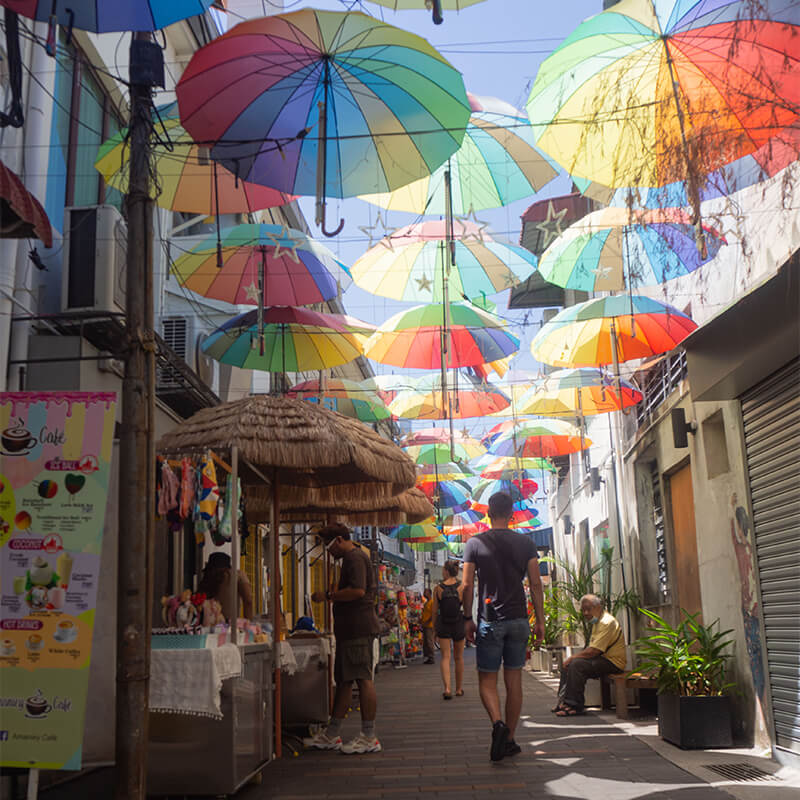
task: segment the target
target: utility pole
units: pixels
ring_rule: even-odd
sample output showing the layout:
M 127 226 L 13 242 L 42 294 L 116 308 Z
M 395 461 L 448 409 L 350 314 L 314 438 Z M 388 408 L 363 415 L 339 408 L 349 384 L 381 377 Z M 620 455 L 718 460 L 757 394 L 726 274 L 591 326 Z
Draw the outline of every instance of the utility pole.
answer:
M 155 345 L 153 329 L 153 276 L 152 272 L 153 204 L 150 195 L 150 145 L 152 88 L 164 84 L 162 51 L 145 32 L 134 33 L 130 49 L 130 173 L 126 204 L 128 224 L 126 294 L 126 336 L 125 375 L 122 385 L 122 419 L 120 439 L 118 550 L 116 745 L 115 800 L 145 800 L 146 794 L 151 611 L 152 607 L 152 572 L 155 504 L 154 426 L 155 394 Z

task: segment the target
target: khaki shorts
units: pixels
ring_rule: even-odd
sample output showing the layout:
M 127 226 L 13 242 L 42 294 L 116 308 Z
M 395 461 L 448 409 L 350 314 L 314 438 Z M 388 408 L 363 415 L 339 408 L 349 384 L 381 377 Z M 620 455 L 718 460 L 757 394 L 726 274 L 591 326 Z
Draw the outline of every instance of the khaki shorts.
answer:
M 336 642 L 336 650 L 334 668 L 334 679 L 337 684 L 347 683 L 356 680 L 373 680 L 376 661 L 373 643 L 375 638 L 370 636 Z

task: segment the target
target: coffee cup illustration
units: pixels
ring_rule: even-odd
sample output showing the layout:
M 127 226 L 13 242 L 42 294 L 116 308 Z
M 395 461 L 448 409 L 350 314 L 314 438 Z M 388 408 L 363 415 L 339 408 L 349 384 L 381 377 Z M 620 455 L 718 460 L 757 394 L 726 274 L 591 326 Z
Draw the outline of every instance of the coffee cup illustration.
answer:
M 25 701 L 25 706 L 28 716 L 33 717 L 40 717 L 45 715 L 51 711 L 52 707 L 42 693 L 38 688 L 36 694 L 29 697 Z
M 5 452 L 10 455 L 27 453 L 37 444 L 37 439 L 21 424 L 6 428 L 0 435 L 0 443 Z
M 34 633 L 29 636 L 27 642 L 29 649 L 33 650 L 37 650 L 41 648 L 43 643 L 42 635 Z

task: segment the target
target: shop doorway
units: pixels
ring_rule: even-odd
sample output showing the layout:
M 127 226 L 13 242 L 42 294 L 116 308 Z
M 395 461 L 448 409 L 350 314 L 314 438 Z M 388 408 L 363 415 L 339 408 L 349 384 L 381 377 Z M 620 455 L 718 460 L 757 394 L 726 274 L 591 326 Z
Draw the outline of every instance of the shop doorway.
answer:
M 673 538 L 674 574 L 674 598 L 677 608 L 693 613 L 701 612 L 702 608 L 698 565 L 697 544 L 691 466 L 687 465 L 665 477 L 669 497 Z

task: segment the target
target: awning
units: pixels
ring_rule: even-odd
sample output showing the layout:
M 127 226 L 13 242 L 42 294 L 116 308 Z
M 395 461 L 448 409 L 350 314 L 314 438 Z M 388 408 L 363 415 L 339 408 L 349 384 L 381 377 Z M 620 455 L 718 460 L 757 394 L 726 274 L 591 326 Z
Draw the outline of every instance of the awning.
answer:
M 728 400 L 734 399 L 800 354 L 800 252 L 796 252 L 771 278 L 695 331 L 682 341 L 681 346 L 686 349 L 689 380 L 694 401 Z
M 382 561 L 387 564 L 397 566 L 409 570 L 414 570 L 415 566 L 414 562 L 397 554 L 392 553 L 384 550 L 382 554 Z
M 27 189 L 20 178 L 0 160 L 0 238 L 27 238 L 34 237 L 40 239 L 47 248 L 52 247 L 52 227 L 44 209 L 39 202 Z

